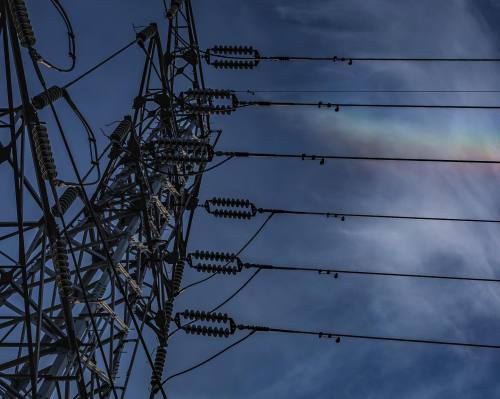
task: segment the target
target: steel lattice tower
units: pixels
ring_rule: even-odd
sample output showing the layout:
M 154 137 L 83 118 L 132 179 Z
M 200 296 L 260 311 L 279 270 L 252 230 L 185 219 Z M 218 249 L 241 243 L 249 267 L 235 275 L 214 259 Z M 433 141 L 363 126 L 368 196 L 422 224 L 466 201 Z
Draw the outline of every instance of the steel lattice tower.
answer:
M 132 108 L 110 136 L 109 150 L 101 159 L 102 171 L 98 184 L 86 186 L 85 177 L 75 175 L 74 182 L 62 185 L 57 179 L 57 171 L 73 165 L 55 165 L 49 142 L 59 134 L 57 129 L 44 124 L 53 107 L 69 95 L 63 88 L 52 88 L 43 93 L 33 93 L 26 81 L 26 72 L 34 67 L 25 60 L 32 45 L 18 0 L 0 0 L 0 39 L 2 43 L 4 92 L 0 99 L 0 132 L 10 140 L 0 148 L 0 170 L 14 180 L 13 210 L 2 213 L 0 224 L 1 255 L 0 294 L 0 396 L 9 398 L 26 397 L 121 397 L 129 382 L 130 371 L 138 350 L 145 351 L 151 372 L 151 396 L 166 395 L 160 383 L 165 363 L 169 327 L 174 303 L 182 278 L 188 238 L 204 166 L 210 151 L 210 127 L 208 114 L 201 112 L 185 112 L 179 92 L 205 88 L 190 1 L 173 1 L 169 11 L 166 44 L 162 41 L 154 24 L 137 34 L 137 44 L 145 51 L 145 61 L 137 95 Z M 139 333 L 147 329 L 153 330 L 157 338 L 155 342 L 147 342 Z M 93 163 L 90 175 L 95 175 L 97 165 Z

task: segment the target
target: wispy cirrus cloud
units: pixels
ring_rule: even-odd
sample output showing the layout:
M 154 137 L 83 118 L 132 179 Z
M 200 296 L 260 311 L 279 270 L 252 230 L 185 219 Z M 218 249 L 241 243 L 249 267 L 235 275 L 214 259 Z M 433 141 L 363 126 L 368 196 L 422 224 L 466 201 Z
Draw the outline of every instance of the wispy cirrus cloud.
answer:
M 224 382 L 214 385 L 210 369 L 197 373 L 197 385 L 190 388 L 202 397 L 297 398 L 439 398 L 446 396 L 469 398 L 495 397 L 500 388 L 495 374 L 500 360 L 495 352 L 345 340 L 339 345 L 314 338 L 258 335 L 212 366 L 225 375 Z M 380 278 L 362 278 L 343 276 L 333 281 L 317 276 L 287 275 L 263 272 L 227 309 L 243 321 L 368 334 L 494 343 L 500 320 L 497 315 L 500 299 L 497 285 Z M 249 196 L 260 204 L 280 207 L 458 217 L 495 217 L 500 215 L 497 167 L 415 165 L 329 162 L 323 167 L 309 163 L 246 162 L 236 163 L 207 180 L 204 195 L 221 192 Z M 484 18 L 482 5 L 460 0 L 446 2 L 350 1 L 306 1 L 256 2 L 251 15 L 238 17 L 242 25 L 248 17 L 255 23 L 256 35 L 247 34 L 237 37 L 243 42 L 257 41 L 270 53 L 325 55 L 450 56 L 486 56 L 495 54 L 496 48 L 491 25 Z M 492 225 L 368 221 L 358 220 L 289 219 L 277 217 L 257 242 L 244 254 L 245 259 L 282 264 L 341 266 L 362 269 L 434 274 L 499 276 L 497 254 L 499 227 Z M 224 125 L 235 135 L 223 138 L 225 146 L 266 150 L 395 155 L 500 158 L 497 113 L 484 111 L 413 111 L 351 110 L 346 108 L 337 113 L 320 110 L 246 110 Z M 342 64 L 263 65 L 258 74 L 228 78 L 253 88 L 296 89 L 486 89 L 500 85 L 500 76 L 495 65 L 464 65 L 357 63 L 350 67 Z M 360 95 L 317 95 L 313 98 L 325 101 L 435 103 L 496 103 L 492 95 L 469 94 Z M 218 223 L 200 227 L 195 241 L 223 249 L 237 248 L 245 229 L 239 225 Z M 222 280 L 195 293 L 193 300 L 214 301 L 214 288 L 228 293 L 237 283 Z M 221 230 L 235 228 L 240 234 L 237 238 L 226 235 L 206 237 L 214 227 Z M 212 76 L 214 82 L 227 85 L 226 77 Z M 305 93 L 280 95 L 295 99 L 305 98 Z M 189 355 L 196 359 L 200 349 L 190 348 Z M 174 392 L 184 392 L 181 384 L 173 385 Z

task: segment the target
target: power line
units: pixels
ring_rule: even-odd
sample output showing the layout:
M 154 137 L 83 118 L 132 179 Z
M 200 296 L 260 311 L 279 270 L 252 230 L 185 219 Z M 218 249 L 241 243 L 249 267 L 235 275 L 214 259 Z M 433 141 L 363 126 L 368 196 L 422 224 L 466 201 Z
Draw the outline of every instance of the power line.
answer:
M 56 70 L 60 72 L 70 72 L 74 69 L 76 62 L 76 45 L 75 36 L 71 22 L 71 21 L 63 6 L 60 4 L 59 0 L 50 0 L 52 4 L 56 10 L 59 14 L 65 25 L 67 31 L 68 43 L 68 55 L 70 59 L 70 66 L 65 68 L 59 67 L 51 63 L 42 57 L 40 57 L 39 62 L 44 65 L 48 67 Z
M 267 56 L 261 54 L 251 46 L 215 46 L 212 48 L 208 49 L 203 52 L 209 64 L 215 64 L 210 58 L 247 61 L 278 61 L 282 62 L 299 61 L 321 61 L 345 63 L 351 66 L 354 61 L 369 62 L 373 61 L 382 62 L 443 62 L 447 63 L 464 62 L 494 62 L 492 63 L 500 62 L 500 58 L 494 57 L 394 57 L 368 56 L 357 57 L 347 56 L 309 56 L 271 55 Z M 216 64 L 213 66 L 224 67 Z
M 187 258 L 189 265 L 198 272 L 234 275 L 243 271 L 243 269 L 250 269 L 278 271 L 304 272 L 315 273 L 322 275 L 331 275 L 336 279 L 342 274 L 346 274 L 366 276 L 399 277 L 427 279 L 467 281 L 476 282 L 500 282 L 500 279 L 479 277 L 442 275 L 415 273 L 384 272 L 380 271 L 357 270 L 334 267 L 313 267 L 282 265 L 252 263 L 242 261 L 237 254 L 224 253 L 209 251 L 196 251 L 189 254 Z
M 370 61 L 393 62 L 500 62 L 500 58 L 476 57 L 462 57 L 444 57 L 446 58 L 438 57 L 340 57 L 344 60 L 359 61 Z
M 334 275 L 335 278 L 342 274 L 360 275 L 369 276 L 403 277 L 412 278 L 446 280 L 452 280 L 478 282 L 500 282 L 500 279 L 490 278 L 470 277 L 466 277 L 445 275 L 425 274 L 399 273 L 393 272 L 381 272 L 358 270 L 352 270 L 336 268 L 319 268 L 315 267 L 311 268 L 291 266 L 280 266 L 265 264 L 259 264 L 245 263 L 244 268 L 255 268 L 259 270 L 291 271 L 304 272 L 314 272 L 319 274 Z
M 317 62 L 325 62 L 340 63 L 352 66 L 354 62 L 412 62 L 453 63 L 460 62 L 464 63 L 491 62 L 500 62 L 500 58 L 488 57 L 361 57 L 339 56 L 303 56 L 275 55 L 265 56 L 251 46 L 215 46 L 202 52 L 207 63 L 208 64 L 218 69 L 251 69 L 255 68 L 263 61 L 293 62 L 295 61 L 308 62 L 312 61 Z
M 250 101 L 238 100 L 235 108 L 239 108 L 251 106 L 260 106 L 269 107 L 273 106 L 284 107 L 293 107 L 297 106 L 302 107 L 316 107 L 322 109 L 332 109 L 338 112 L 342 108 L 380 108 L 403 109 L 467 109 L 496 110 L 500 109 L 500 105 L 462 105 L 430 104 L 403 104 L 381 103 L 334 103 L 318 101 L 320 102 L 281 101 Z
M 259 235 L 274 215 L 270 214 L 251 237 L 247 240 L 243 246 L 237 251 L 236 256 L 240 255 Z M 209 280 L 217 275 L 217 273 L 213 273 L 213 274 L 207 277 L 187 285 L 180 290 L 179 293 L 180 294 L 192 287 L 202 283 Z M 223 305 L 219 305 L 214 311 Z M 230 298 L 235 297 L 234 293 Z M 224 303 L 223 304 L 227 303 L 227 299 Z M 240 288 L 237 293 L 242 289 Z M 248 282 L 243 285 L 245 286 Z
M 496 110 L 500 109 L 500 105 L 470 105 L 448 104 L 426 104 L 382 103 L 327 102 L 319 101 L 315 102 L 295 101 L 247 100 L 241 100 L 236 96 L 235 91 L 227 89 L 189 89 L 181 93 L 182 109 L 187 112 L 191 112 L 199 114 L 230 114 L 238 109 L 252 106 L 261 107 L 313 107 L 321 109 L 330 109 L 338 112 L 342 108 L 371 108 L 394 109 L 431 109 L 492 110 Z
M 249 152 L 245 151 L 217 151 L 213 154 L 217 156 L 248 158 L 252 157 L 257 158 L 286 158 L 317 161 L 324 165 L 324 161 L 329 159 L 336 160 L 357 160 L 380 161 L 413 162 L 436 163 L 459 163 L 482 164 L 500 164 L 500 160 L 488 160 L 466 159 L 436 158 L 416 158 L 394 157 L 357 156 L 337 155 L 310 155 L 303 153 L 299 154 L 285 153 L 250 152 Z
M 208 358 L 188 368 L 174 374 L 168 377 L 162 381 L 162 385 L 174 378 L 192 371 L 208 363 L 218 357 L 232 348 L 243 342 L 247 339 L 251 337 L 257 331 L 250 331 L 247 335 L 224 348 Z
M 221 302 L 210 310 L 209 313 L 214 312 L 218 310 L 228 303 L 244 290 L 253 279 L 262 271 L 258 269 L 242 284 L 228 297 Z M 250 238 L 238 251 L 235 255 L 236 256 L 240 255 L 257 237 L 261 232 L 274 215 L 270 214 L 257 230 Z M 211 279 L 220 273 L 215 272 L 210 275 L 193 283 L 189 284 L 185 287 L 180 290 L 179 294 L 192 287 L 205 282 Z M 177 333 L 181 329 L 179 327 L 169 334 L 169 337 Z M 230 264 L 230 260 L 223 266 L 226 267 Z M 191 322 L 190 322 L 183 326 L 191 325 Z
M 134 40 L 104 59 L 95 65 L 69 82 L 65 85 L 63 86 L 65 89 L 71 86 L 91 73 L 111 60 L 129 48 L 134 44 L 136 43 L 136 40 Z
M 382 341 L 447 346 L 466 347 L 480 349 L 500 349 L 500 345 L 494 344 L 427 339 L 375 335 L 357 334 L 333 331 L 326 332 L 322 331 L 293 328 L 284 328 L 269 326 L 238 324 L 233 318 L 226 314 L 189 310 L 175 314 L 175 321 L 179 326 L 182 318 L 189 319 L 194 322 L 199 321 L 204 321 L 203 325 L 199 325 L 180 326 L 181 329 L 190 334 L 218 337 L 228 337 L 235 334 L 238 331 L 250 331 L 268 333 L 276 333 L 296 335 L 303 335 L 316 336 L 319 338 L 324 338 L 335 339 L 336 343 L 341 343 L 341 338 L 353 339 L 373 341 Z
M 133 45 L 137 43 L 137 38 L 124 46 L 99 62 L 95 65 L 72 80 L 62 87 L 66 89 L 73 85 L 88 75 L 116 57 L 122 53 Z
M 323 216 L 329 218 L 335 218 L 344 221 L 347 217 L 360 218 L 385 219 L 408 220 L 454 222 L 489 223 L 500 223 L 500 219 L 459 218 L 423 216 L 396 215 L 369 213 L 351 213 L 332 211 L 327 212 L 323 211 L 292 210 L 275 208 L 258 208 L 248 200 L 221 198 L 215 198 L 205 201 L 204 205 L 198 205 L 202 207 L 209 213 L 216 217 L 242 219 L 249 219 L 254 217 L 258 214 L 270 213 L 276 215 L 313 216 Z
M 244 290 L 248 285 L 259 273 L 261 269 L 258 269 L 242 284 L 229 296 L 217 305 L 210 310 L 210 312 L 214 312 L 218 310 L 228 303 Z M 261 232 L 274 215 L 270 214 L 257 230 L 250 238 L 238 251 L 235 255 L 236 256 L 240 255 L 257 237 Z M 186 291 L 188 289 L 209 280 L 219 274 L 215 272 L 207 277 L 190 284 L 180 290 L 179 294 Z M 169 337 L 177 333 L 180 329 L 179 327 L 168 335 Z M 223 266 L 226 267 L 230 264 L 230 260 Z M 189 323 L 185 325 L 192 324 Z
M 375 341 L 383 341 L 409 343 L 449 346 L 464 347 L 482 349 L 500 349 L 500 345 L 493 344 L 475 343 L 453 341 L 443 340 L 423 339 L 384 336 L 366 335 L 332 332 L 327 332 L 308 330 L 281 328 L 262 326 L 254 326 L 240 325 L 237 329 L 244 330 L 248 330 L 260 332 L 271 332 L 298 335 L 310 335 L 317 336 L 320 338 L 335 338 L 339 343 L 341 338 L 355 339 Z
M 261 270 L 262 269 L 258 269 L 235 291 L 230 296 L 213 308 L 212 308 L 210 312 L 214 312 L 220 309 L 221 308 L 233 299 L 258 275 Z
M 347 217 L 369 218 L 388 219 L 416 220 L 427 221 L 463 222 L 482 223 L 500 223 L 500 219 L 485 219 L 463 218 L 430 217 L 418 216 L 393 215 L 381 214 L 346 213 L 319 212 L 313 211 L 301 211 L 277 209 L 262 209 L 261 213 L 269 213 L 280 214 L 295 215 L 318 216 L 324 216 L 328 217 L 341 218 L 342 222 Z
M 379 90 L 375 89 L 343 90 L 319 90 L 308 89 L 300 90 L 262 90 L 248 89 L 246 90 L 233 90 L 234 93 L 245 93 L 253 95 L 257 93 L 303 93 L 307 94 L 328 93 L 439 93 L 500 93 L 500 90 L 467 90 L 463 89 L 456 90 L 448 89 L 444 90 L 434 89 L 402 89 L 398 90 L 394 89 L 383 89 Z

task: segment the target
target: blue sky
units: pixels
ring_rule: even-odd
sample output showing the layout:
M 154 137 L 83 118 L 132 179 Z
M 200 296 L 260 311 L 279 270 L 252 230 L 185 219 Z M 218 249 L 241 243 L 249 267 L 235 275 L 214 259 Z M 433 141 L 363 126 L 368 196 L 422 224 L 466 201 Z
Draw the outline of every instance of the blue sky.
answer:
M 477 350 L 344 340 L 341 344 L 309 337 L 258 334 L 208 365 L 165 385 L 170 398 L 367 398 L 494 398 L 500 394 L 497 372 L 500 365 L 500 351 Z M 263 55 L 299 55 L 499 57 L 497 20 L 500 7 L 494 0 L 467 1 L 351 0 L 202 1 L 192 0 L 202 49 L 218 44 L 254 45 Z M 344 276 L 337 280 L 322 276 L 262 271 L 243 292 L 223 309 L 243 323 L 340 331 L 351 333 L 494 343 L 500 343 L 500 289 L 499 285 Z M 247 198 L 264 207 L 483 218 L 500 216 L 499 168 L 485 166 L 411 165 L 332 161 L 323 166 L 313 162 L 244 159 L 232 161 L 206 175 L 199 199 L 221 196 Z M 228 117 L 213 117 L 212 126 L 224 130 L 219 149 L 351 155 L 500 158 L 499 113 L 494 111 L 368 110 L 343 109 L 338 113 L 315 109 L 247 109 Z M 499 277 L 498 226 L 390 221 L 295 218 L 277 216 L 241 257 L 244 261 L 309 266 L 341 266 L 367 270 Z M 355 63 L 351 66 L 329 63 L 264 63 L 252 71 L 223 71 L 206 68 L 207 86 L 216 88 L 276 90 L 385 89 L 500 90 L 500 75 L 497 64 L 469 64 Z M 161 1 L 91 1 L 66 3 L 77 37 L 77 74 L 135 37 L 132 27 L 156 22 L 164 29 Z M 96 131 L 128 114 L 140 80 L 142 53 L 134 48 L 69 91 Z M 327 101 L 478 104 L 498 104 L 500 94 L 257 94 L 261 98 Z M 190 248 L 235 252 L 264 220 L 246 222 L 214 219 L 200 212 L 196 216 Z M 52 60 L 61 60 L 66 51 L 65 31 L 47 2 L 28 1 L 40 52 Z M 231 342 L 179 333 L 170 342 L 166 376 L 192 365 Z M 233 292 L 249 275 L 218 277 L 178 297 L 178 310 L 188 307 L 209 309 Z M 136 367 L 129 397 L 137 397 L 149 382 L 150 371 Z M 75 150 L 85 137 L 68 111 L 64 122 L 73 129 Z M 64 83 L 74 75 L 46 73 L 50 84 Z M 188 271 L 185 282 L 195 281 L 200 275 Z M 56 151 L 56 163 L 66 163 L 62 151 Z M 82 168 L 89 161 L 82 155 L 78 160 Z

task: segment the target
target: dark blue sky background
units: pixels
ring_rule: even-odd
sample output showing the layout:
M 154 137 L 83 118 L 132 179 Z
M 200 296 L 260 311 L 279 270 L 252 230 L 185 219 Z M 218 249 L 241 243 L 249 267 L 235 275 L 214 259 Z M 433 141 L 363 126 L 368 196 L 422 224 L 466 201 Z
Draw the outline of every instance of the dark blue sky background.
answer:
M 170 398 L 347 398 L 492 398 L 500 396 L 500 352 L 404 344 L 343 340 L 341 344 L 312 337 L 258 334 L 208 365 L 165 385 Z M 263 55 L 298 55 L 499 57 L 499 5 L 493 0 L 402 1 L 398 0 L 292 0 L 212 1 L 192 0 L 201 48 L 221 44 L 254 45 Z M 492 343 L 500 343 L 500 285 L 408 280 L 397 278 L 342 276 L 336 280 L 324 276 L 262 271 L 242 293 L 224 308 L 239 322 L 364 334 Z M 248 198 L 263 207 L 457 217 L 500 217 L 499 168 L 483 166 L 427 165 L 332 161 L 323 166 L 313 162 L 246 159 L 232 161 L 206 175 L 199 199 L 221 196 Z M 459 158 L 500 158 L 500 116 L 497 111 L 367 110 L 342 109 L 340 113 L 315 109 L 247 109 L 228 117 L 213 117 L 212 126 L 224 130 L 219 149 L 388 156 L 437 156 Z M 347 219 L 344 223 L 331 219 L 276 216 L 242 256 L 243 261 L 310 266 L 327 266 L 382 271 L 500 277 L 498 250 L 500 230 L 497 226 Z M 385 89 L 500 90 L 500 75 L 497 64 L 467 64 L 357 63 L 353 64 L 299 63 L 263 63 L 253 71 L 222 71 L 206 68 L 207 86 L 216 88 L 276 90 Z M 74 76 L 134 38 L 133 27 L 156 21 L 165 32 L 161 1 L 92 1 L 64 3 L 76 31 L 78 63 Z M 97 132 L 129 112 L 139 84 L 143 53 L 136 47 L 70 89 L 70 94 Z M 257 98 L 327 101 L 478 104 L 499 104 L 500 94 L 261 94 Z M 264 220 L 260 217 L 250 222 L 212 219 L 201 212 L 196 216 L 190 248 L 235 252 Z M 28 1 L 40 52 L 51 60 L 62 60 L 66 52 L 65 29 L 47 1 Z M 170 341 L 166 376 L 203 359 L 232 341 L 179 334 Z M 250 275 L 245 272 L 236 277 L 219 277 L 185 292 L 177 301 L 178 310 L 191 307 L 208 310 L 233 292 Z M 68 111 L 62 114 L 83 171 L 89 162 L 80 146 L 86 142 L 82 130 Z M 150 371 L 140 357 L 132 377 L 129 398 L 140 397 L 149 387 Z M 63 84 L 73 76 L 47 72 L 49 84 Z M 56 162 L 61 166 L 67 161 L 56 140 Z M 201 276 L 188 271 L 185 282 L 194 281 Z M 41 90 L 32 75 L 32 95 Z M 100 134 L 100 146 L 108 140 Z

